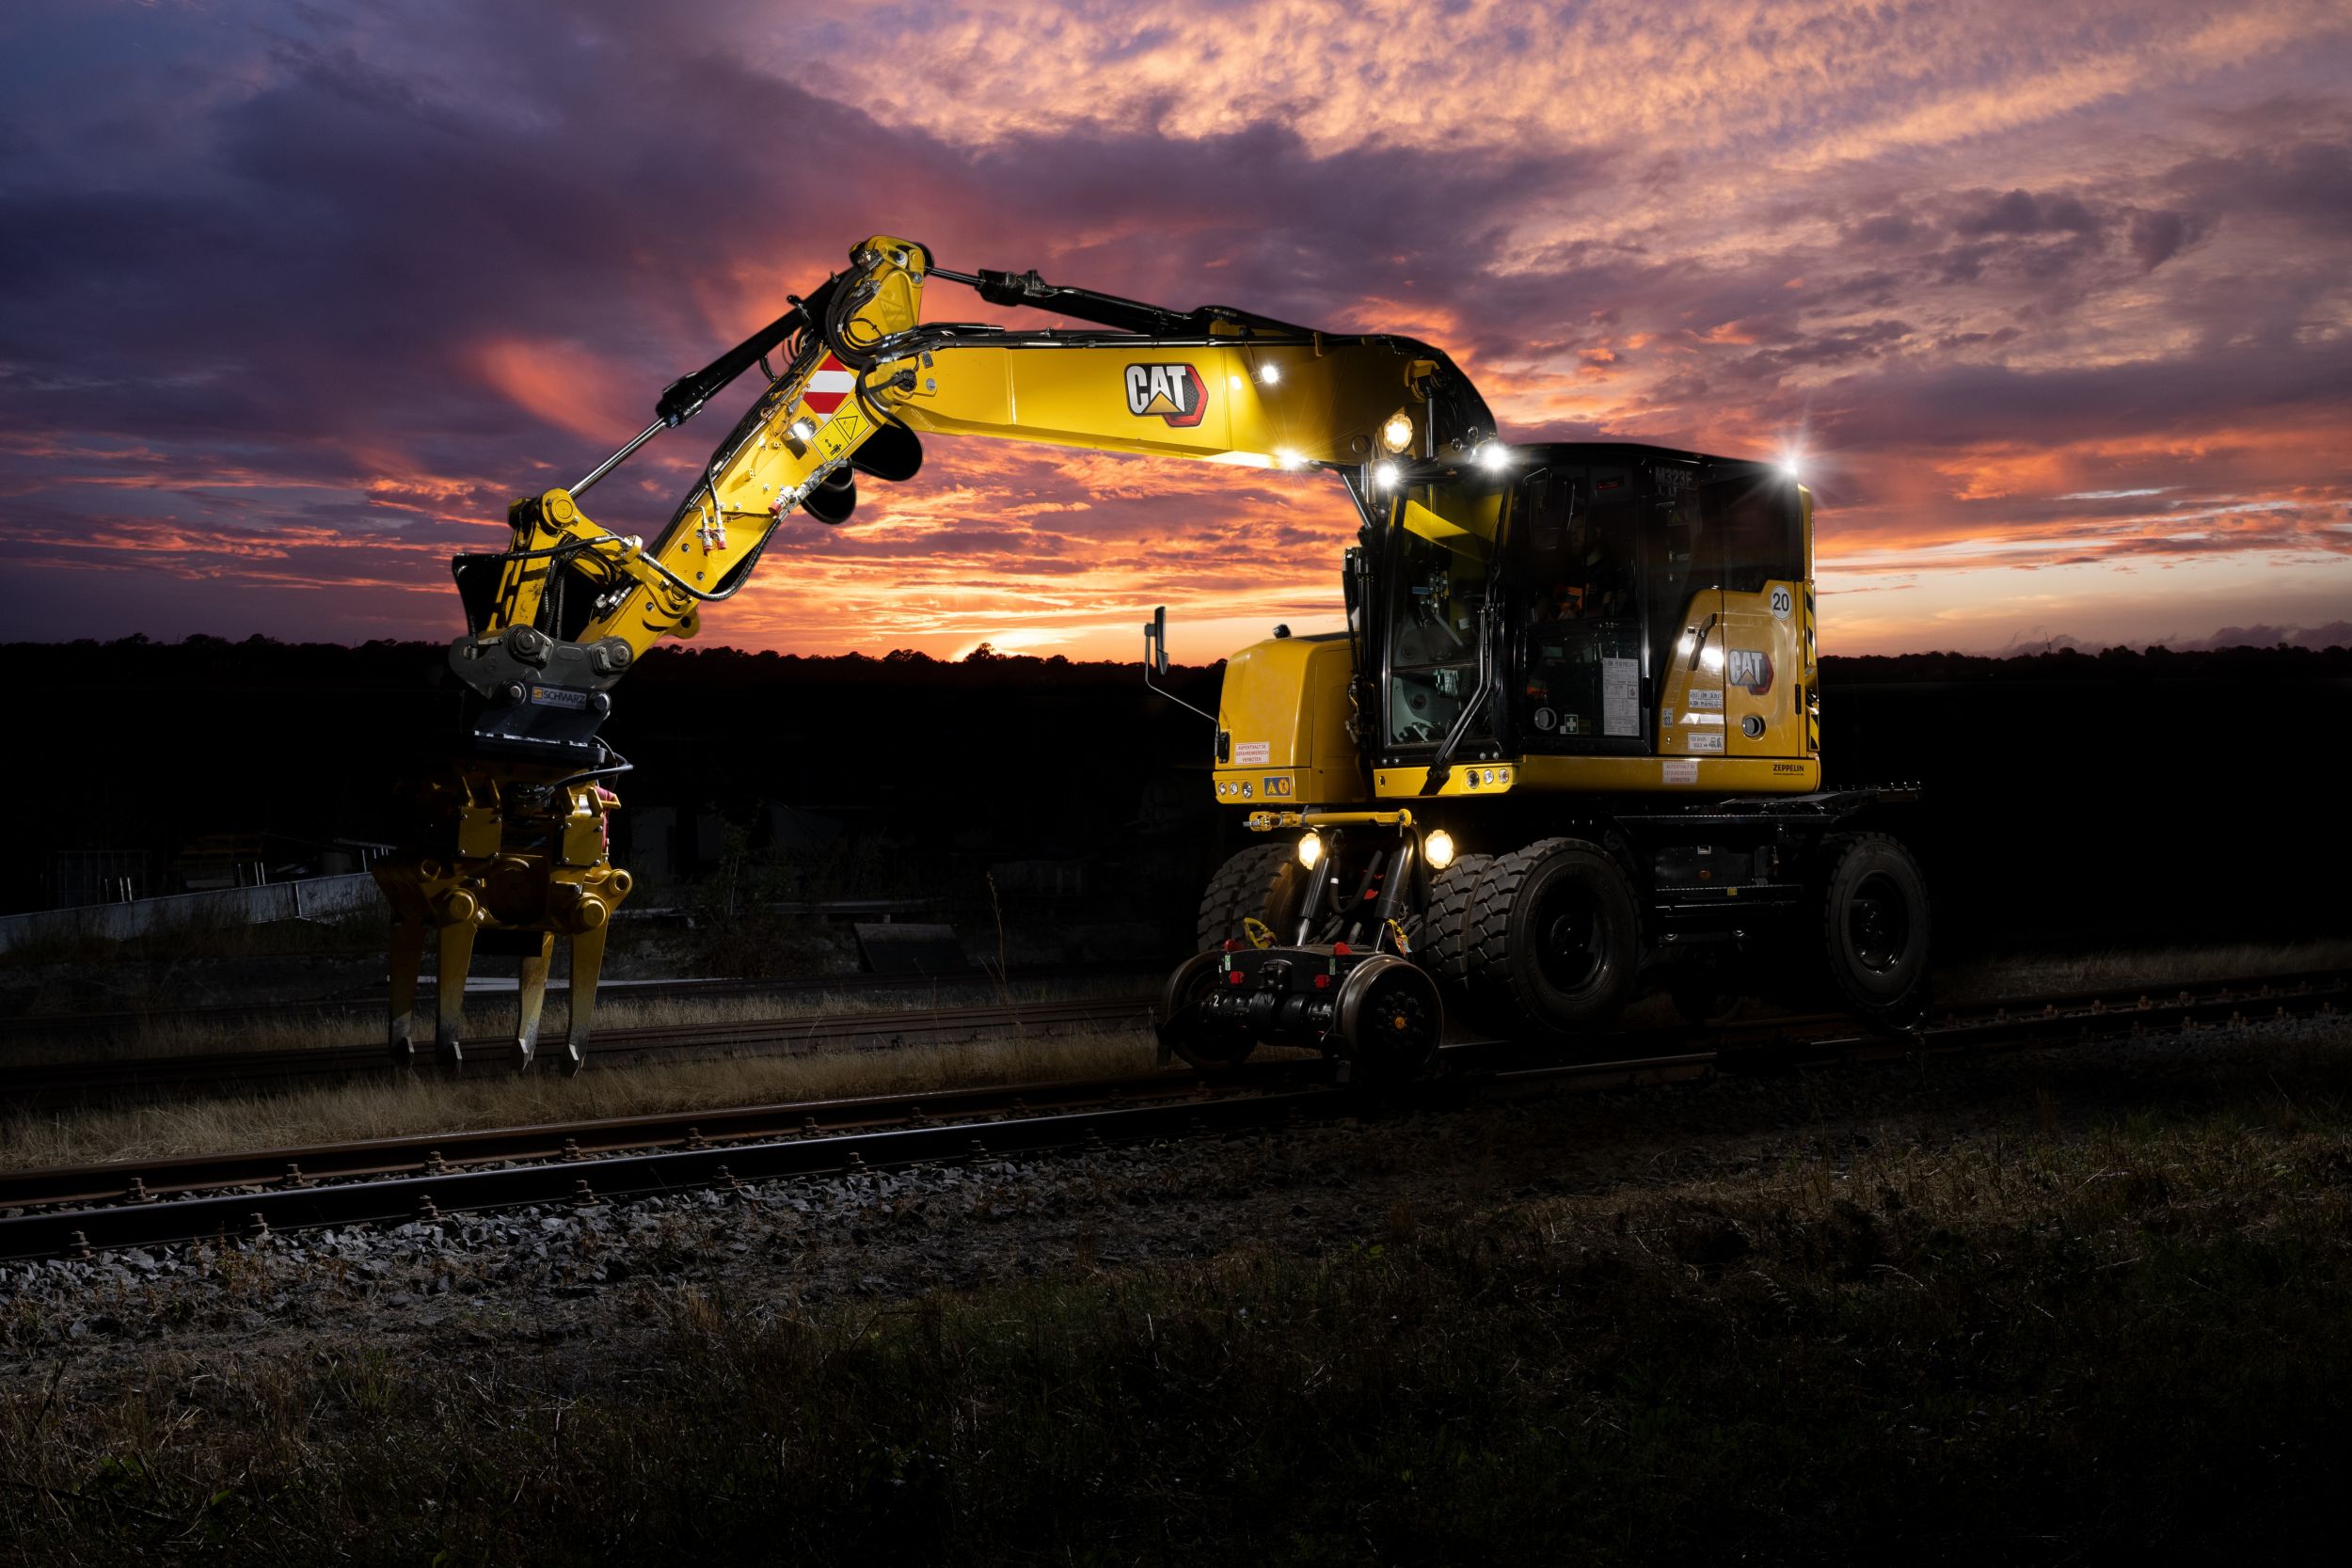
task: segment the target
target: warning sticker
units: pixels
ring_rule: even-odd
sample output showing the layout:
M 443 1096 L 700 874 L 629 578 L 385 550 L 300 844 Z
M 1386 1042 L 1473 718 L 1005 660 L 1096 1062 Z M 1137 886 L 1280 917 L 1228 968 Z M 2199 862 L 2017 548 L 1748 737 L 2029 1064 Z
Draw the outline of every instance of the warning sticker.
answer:
M 1696 709 L 1721 709 L 1724 705 L 1724 693 L 1719 689 L 1694 688 L 1688 691 L 1686 698 L 1686 706 Z
M 1669 759 L 1662 762 L 1662 782 L 1666 784 L 1695 784 L 1697 780 L 1697 764 L 1695 760 L 1686 759 Z
M 1640 735 L 1638 682 L 1638 660 L 1631 658 L 1603 657 L 1602 666 L 1603 735 L 1613 736 Z
M 1270 763 L 1270 741 L 1237 743 L 1233 751 L 1233 763 L 1238 766 L 1263 766 Z
M 855 375 L 831 353 L 827 353 L 820 361 L 803 390 L 803 399 L 812 411 L 821 416 L 830 416 L 854 389 Z
M 1698 752 L 1722 752 L 1724 749 L 1724 736 L 1718 733 L 1702 731 L 1686 733 L 1684 740 L 1689 750 Z
M 860 412 L 852 407 L 840 411 L 823 426 L 818 435 L 818 444 L 828 458 L 838 458 L 866 433 L 866 421 Z

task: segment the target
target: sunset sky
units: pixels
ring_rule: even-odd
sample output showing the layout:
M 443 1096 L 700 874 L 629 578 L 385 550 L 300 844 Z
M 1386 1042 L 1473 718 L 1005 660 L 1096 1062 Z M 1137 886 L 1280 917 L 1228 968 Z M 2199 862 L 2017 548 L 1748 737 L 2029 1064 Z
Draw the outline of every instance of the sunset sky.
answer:
M 1181 307 L 1216 301 L 1335 330 L 1403 330 L 1448 348 L 1518 440 L 1620 437 L 1800 461 L 1818 496 L 1825 649 L 1836 654 L 2082 643 L 2352 639 L 2352 8 L 2333 3 L 1687 3 L 981 4 L 35 3 L 0 17 L 0 638 L 264 633 L 287 639 L 446 638 L 463 629 L 446 557 L 497 545 L 508 497 L 569 482 L 646 422 L 659 388 L 778 313 L 877 230 L 925 240 L 950 268 L 1004 267 Z M 706 641 L 806 652 L 1001 649 L 1129 657 L 1151 605 L 1168 604 L 1180 659 L 1213 659 L 1278 621 L 1327 623 L 1351 514 L 1335 480 L 938 438 L 916 482 L 867 490 L 849 526 L 787 525 L 750 591 L 707 618 Z M 654 531 L 749 386 L 590 497 L 589 512 L 619 531 Z M 963 290 L 936 286 L 934 316 L 1003 318 Z

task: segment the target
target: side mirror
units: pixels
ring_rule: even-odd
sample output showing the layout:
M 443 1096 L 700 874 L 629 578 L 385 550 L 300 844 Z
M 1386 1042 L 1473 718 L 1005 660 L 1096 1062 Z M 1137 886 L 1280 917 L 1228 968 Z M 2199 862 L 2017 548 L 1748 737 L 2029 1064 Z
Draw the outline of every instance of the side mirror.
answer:
M 1152 619 L 1144 625 L 1145 645 L 1145 684 L 1152 691 L 1216 724 L 1216 716 L 1152 684 L 1154 675 L 1164 677 L 1168 673 L 1170 663 L 1166 641 L 1166 607 L 1155 607 Z
M 1146 650 L 1145 660 L 1148 673 L 1165 676 L 1169 671 L 1170 663 L 1166 642 L 1166 607 L 1155 607 L 1152 620 L 1145 625 Z

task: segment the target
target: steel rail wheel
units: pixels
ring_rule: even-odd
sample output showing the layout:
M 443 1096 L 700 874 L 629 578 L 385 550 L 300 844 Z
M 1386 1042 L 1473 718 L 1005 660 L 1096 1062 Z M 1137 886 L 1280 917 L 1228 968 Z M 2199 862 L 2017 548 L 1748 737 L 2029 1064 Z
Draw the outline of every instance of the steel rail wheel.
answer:
M 1334 1032 L 1364 1081 L 1374 1083 L 1407 1082 L 1427 1076 L 1434 1066 L 1443 1035 L 1444 1014 L 1438 985 L 1426 972 L 1403 959 L 1381 954 L 1352 969 L 1343 982 L 1337 1002 Z
M 1222 979 L 1218 950 L 1199 953 L 1174 971 L 1164 992 L 1155 1025 L 1161 1049 L 1203 1070 L 1232 1067 L 1246 1059 L 1255 1048 L 1256 1037 L 1208 1016 L 1200 1005 L 1203 998 L 1216 992 Z

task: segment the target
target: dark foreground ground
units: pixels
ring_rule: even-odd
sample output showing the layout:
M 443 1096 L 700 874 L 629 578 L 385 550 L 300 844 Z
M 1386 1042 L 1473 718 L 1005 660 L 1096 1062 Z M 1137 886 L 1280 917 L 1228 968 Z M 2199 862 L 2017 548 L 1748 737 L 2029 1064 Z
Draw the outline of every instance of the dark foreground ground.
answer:
M 1083 1159 L 768 1187 L 751 1198 L 557 1214 L 11 1273 L 0 1285 L 0 1555 L 28 1562 L 1361 1562 L 2262 1560 L 2340 1535 L 2342 1424 L 2352 1385 L 2352 1030 L 2324 1020 L 2054 1053 L 1853 1069 L 1389 1117 L 1290 1137 L 1113 1151 Z

